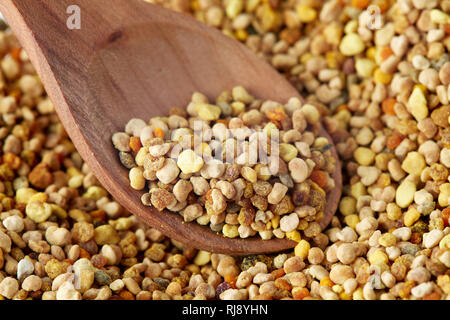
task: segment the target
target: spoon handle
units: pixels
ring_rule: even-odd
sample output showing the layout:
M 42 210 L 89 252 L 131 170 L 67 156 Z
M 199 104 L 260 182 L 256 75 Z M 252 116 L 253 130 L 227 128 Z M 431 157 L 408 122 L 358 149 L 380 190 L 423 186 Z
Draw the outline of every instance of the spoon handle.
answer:
M 22 0 L 2 0 L 0 3 L 0 9 L 9 25 L 21 43 L 22 47 L 26 50 L 39 75 L 44 76 L 50 71 L 48 67 L 53 67 L 59 64 L 63 52 L 68 55 L 64 57 L 66 61 L 70 61 L 75 57 L 75 53 L 80 56 L 79 50 L 84 50 L 85 48 L 80 48 L 78 39 L 85 38 L 90 35 L 83 34 L 81 19 L 83 11 L 82 7 L 87 4 L 85 0 L 78 0 L 74 1 L 70 0 L 40 0 L 36 1 Z M 85 10 L 86 15 L 90 10 Z M 89 20 L 87 16 L 85 20 Z
M 169 20 L 166 11 L 161 12 L 160 8 L 141 1 L 115 0 L 0 0 L 0 11 L 25 50 L 55 107 L 56 112 L 75 143 L 84 139 L 78 127 L 74 122 L 73 115 L 82 113 L 86 119 L 90 115 L 81 107 L 85 102 L 84 96 L 86 92 L 85 85 L 88 81 L 89 62 L 99 49 L 115 41 L 119 37 L 124 26 L 131 17 L 137 17 L 132 21 L 139 24 L 142 19 Z
M 93 51 L 88 45 L 87 37 L 92 37 L 96 35 L 87 33 L 89 21 L 93 21 L 88 15 L 91 10 L 84 10 L 88 4 L 88 0 L 0 0 L 0 10 L 8 24 L 26 52 L 55 107 L 57 113 L 66 129 L 74 126 L 70 106 L 79 105 L 83 102 L 81 86 L 85 81 L 85 72 L 86 64 L 83 57 L 88 57 Z M 73 3 L 81 9 L 81 29 L 68 29 L 72 26 L 69 12 L 77 13 Z M 70 130 L 72 139 L 77 140 L 83 138 L 78 130 Z M 100 33 L 101 28 L 97 28 Z

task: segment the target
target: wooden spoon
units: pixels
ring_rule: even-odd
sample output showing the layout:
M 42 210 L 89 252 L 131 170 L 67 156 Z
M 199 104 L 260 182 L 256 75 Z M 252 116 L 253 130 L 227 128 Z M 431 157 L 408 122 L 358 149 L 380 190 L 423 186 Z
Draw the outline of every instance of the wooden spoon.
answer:
M 262 240 L 256 237 L 249 239 L 229 239 L 195 223 L 184 223 L 180 215 L 145 207 L 140 200 L 142 193 L 134 190 L 129 186 L 128 171 L 119 163 L 117 150 L 112 147 L 111 138 L 112 134 L 123 129 L 127 121 L 133 117 L 145 119 L 167 115 L 170 107 L 186 105 L 194 91 L 200 91 L 213 99 L 224 90 L 230 90 L 233 86 L 242 85 L 258 98 L 286 102 L 291 97 L 299 97 L 298 92 L 278 72 L 240 43 L 205 25 L 188 16 L 137 0 L 0 0 L 0 10 L 28 54 L 49 95 L 64 126 L 80 154 L 105 188 L 127 209 L 147 224 L 158 229 L 166 235 L 190 246 L 214 252 L 232 254 L 270 253 L 292 248 L 296 243 L 287 239 Z M 333 176 L 337 186 L 327 195 L 327 207 L 321 224 L 323 228 L 329 223 L 337 207 L 341 192 L 341 168 L 338 160 Z M 80 9 L 81 29 L 69 29 L 67 22 L 77 22 L 73 5 Z M 322 129 L 322 135 L 332 141 L 328 134 Z M 338 159 L 334 146 L 331 153 Z

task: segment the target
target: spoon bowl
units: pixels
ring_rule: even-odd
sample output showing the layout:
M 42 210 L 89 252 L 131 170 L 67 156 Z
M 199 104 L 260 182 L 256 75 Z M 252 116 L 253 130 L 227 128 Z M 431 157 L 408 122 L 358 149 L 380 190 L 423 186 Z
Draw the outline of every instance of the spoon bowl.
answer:
M 240 43 L 205 25 L 188 16 L 137 0 L 42 0 L 38 1 L 20 0 L 1 0 L 0 7 L 2 13 L 28 54 L 44 85 L 66 130 L 80 154 L 101 183 L 119 203 L 148 225 L 157 228 L 167 236 L 196 248 L 214 252 L 238 255 L 245 254 L 277 252 L 294 247 L 296 242 L 285 239 L 262 240 L 256 237 L 248 239 L 229 239 L 195 223 L 185 223 L 180 215 L 144 206 L 139 199 L 143 193 L 129 187 L 128 171 L 119 162 L 117 150 L 113 148 L 111 141 L 112 134 L 123 129 L 128 120 L 135 117 L 145 119 L 166 115 L 172 106 L 185 106 L 194 91 L 200 91 L 213 99 L 223 91 L 241 84 L 258 99 L 279 101 L 284 104 L 291 97 L 300 97 L 298 93 L 282 75 Z M 324 229 L 329 223 L 336 210 L 341 193 L 341 167 L 338 159 L 333 177 L 337 186 L 327 195 L 327 205 L 321 225 Z M 67 7 L 77 5 L 80 10 L 81 29 L 70 29 L 67 25 Z M 320 134 L 332 141 L 323 127 Z M 334 157 L 339 159 L 333 144 L 331 151 Z

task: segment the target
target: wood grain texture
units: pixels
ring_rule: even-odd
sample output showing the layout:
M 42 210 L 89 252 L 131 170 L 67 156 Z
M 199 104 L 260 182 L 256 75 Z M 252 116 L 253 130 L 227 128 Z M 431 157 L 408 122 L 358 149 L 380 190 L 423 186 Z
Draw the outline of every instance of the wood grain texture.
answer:
M 195 223 L 186 224 L 180 215 L 143 206 L 140 201 L 141 193 L 130 188 L 128 178 L 128 170 L 122 167 L 118 159 L 118 155 L 111 142 L 113 132 L 122 131 L 127 121 L 133 117 L 146 119 L 167 114 L 171 106 L 186 106 L 193 91 L 200 91 L 212 99 L 224 90 L 230 90 L 233 86 L 242 85 L 258 98 L 286 102 L 291 97 L 300 95 L 280 74 L 238 42 L 186 15 L 179 14 L 138 0 L 0 0 L 0 8 L 7 21 L 27 52 L 45 87 L 67 132 L 83 158 L 106 189 L 127 209 L 147 224 L 158 229 L 168 236 L 191 246 L 214 252 L 234 254 L 267 253 L 292 248 L 296 243 L 285 239 L 264 241 L 257 238 L 247 239 L 227 239 Z M 341 168 L 338 160 L 334 177 L 337 186 L 327 196 L 328 204 L 322 224 L 323 228 L 329 223 L 337 207 L 341 192 Z M 81 30 L 70 30 L 65 26 L 68 15 L 65 11 L 69 5 L 78 5 L 81 9 Z M 337 158 L 336 149 L 332 147 L 333 155 Z M 329 137 L 323 129 L 323 135 Z

